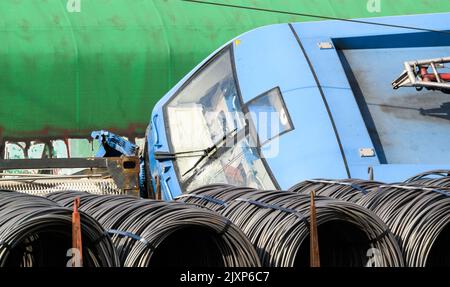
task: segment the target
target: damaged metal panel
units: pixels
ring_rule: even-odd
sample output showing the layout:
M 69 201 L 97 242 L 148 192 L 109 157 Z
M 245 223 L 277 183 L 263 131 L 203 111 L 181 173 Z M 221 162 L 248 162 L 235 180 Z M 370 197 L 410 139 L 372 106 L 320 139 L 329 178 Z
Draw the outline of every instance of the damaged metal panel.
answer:
M 127 194 L 137 196 L 139 195 L 139 159 L 136 157 L 118 157 L 116 158 L 83 158 L 61 159 L 22 159 L 6 160 L 0 161 L 0 171 L 17 170 L 46 170 L 64 168 L 86 168 L 81 171 L 72 175 L 57 175 L 37 173 L 33 174 L 24 173 L 20 174 L 0 173 L 0 189 L 19 191 L 38 195 L 42 195 L 59 191 L 85 191 L 98 194 Z

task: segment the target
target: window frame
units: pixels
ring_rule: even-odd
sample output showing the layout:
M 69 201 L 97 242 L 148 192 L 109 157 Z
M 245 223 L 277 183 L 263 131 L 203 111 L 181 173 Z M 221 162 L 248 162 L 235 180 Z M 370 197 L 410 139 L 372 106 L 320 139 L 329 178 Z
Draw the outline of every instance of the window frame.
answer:
M 288 129 L 282 132 L 277 134 L 277 135 L 267 139 L 266 141 L 262 142 L 261 142 L 258 134 L 256 130 L 257 137 L 258 147 L 261 147 L 273 140 L 285 134 L 294 130 L 295 130 L 295 127 L 292 120 L 288 109 L 284 99 L 283 95 L 279 86 L 275 87 L 270 89 L 260 94 L 254 98 L 246 102 L 245 105 L 246 109 L 249 110 L 249 105 L 250 107 L 251 103 L 256 101 L 263 97 L 268 95 L 269 93 L 273 91 L 277 91 L 278 94 L 281 101 L 281 104 L 284 109 L 289 123 L 290 129 Z M 255 127 L 256 129 L 256 124 Z
M 230 54 L 230 63 L 234 81 L 235 83 L 238 99 L 240 102 L 242 108 L 242 112 L 246 115 L 249 113 L 247 106 L 243 99 L 240 88 L 235 66 L 233 45 L 231 42 L 215 54 L 209 59 L 188 78 L 166 102 L 162 107 L 164 122 L 168 123 L 168 107 L 173 100 L 200 74 L 214 61 L 228 51 Z M 272 182 L 276 189 L 280 189 L 278 182 L 274 176 L 266 160 L 262 155 L 261 150 L 261 146 L 259 142 L 259 138 L 256 133 L 256 127 L 252 119 L 248 120 L 246 116 L 247 124 L 249 131 L 249 136 L 256 138 L 256 149 L 261 160 Z M 186 193 L 186 183 L 190 183 L 190 177 L 183 181 L 181 179 L 181 174 L 176 159 L 170 161 L 173 165 L 175 174 L 181 189 L 181 193 Z M 168 148 L 169 152 L 175 152 L 173 147 L 169 125 L 165 124 L 165 130 Z

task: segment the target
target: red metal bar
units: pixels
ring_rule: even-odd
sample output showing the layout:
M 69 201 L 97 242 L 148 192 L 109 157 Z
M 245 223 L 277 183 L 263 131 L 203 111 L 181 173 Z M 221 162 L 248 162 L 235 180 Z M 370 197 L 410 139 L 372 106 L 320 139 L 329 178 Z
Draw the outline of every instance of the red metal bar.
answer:
M 430 81 L 436 82 L 437 80 L 435 75 L 433 74 L 425 74 L 421 76 L 425 79 L 428 79 Z M 439 76 L 443 81 L 450 81 L 450 73 L 443 73 L 439 74 Z
M 82 245 L 81 228 L 81 224 L 80 215 L 78 211 L 78 209 L 80 205 L 80 198 L 76 197 L 74 200 L 72 219 L 72 248 L 78 251 L 80 263 L 80 267 L 82 267 L 83 263 L 82 256 Z M 72 261 L 72 266 L 75 267 L 76 265 L 76 260 Z
M 313 191 L 311 191 L 310 196 L 310 267 L 320 267 L 320 259 L 319 246 L 318 239 L 317 218 L 315 204 L 315 196 Z
M 160 177 L 159 176 L 155 176 L 156 184 L 156 198 L 154 199 L 159 200 L 163 199 L 162 198 L 161 189 Z
M 437 82 L 436 76 L 433 74 L 428 73 L 428 68 L 426 67 L 421 67 L 420 70 L 421 75 L 424 80 L 426 81 L 426 80 L 434 82 Z M 450 81 L 450 73 L 440 73 L 439 76 L 443 81 Z

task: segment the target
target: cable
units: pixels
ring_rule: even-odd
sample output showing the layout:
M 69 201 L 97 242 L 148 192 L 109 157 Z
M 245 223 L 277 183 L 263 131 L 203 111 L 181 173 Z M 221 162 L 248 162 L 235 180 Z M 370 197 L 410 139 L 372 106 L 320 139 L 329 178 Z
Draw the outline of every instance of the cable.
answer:
M 401 25 L 390 24 L 351 19 L 348 19 L 336 17 L 319 15 L 293 12 L 278 10 L 269 9 L 254 7 L 245 6 L 229 4 L 219 3 L 205 1 L 193 0 L 181 0 L 187 2 L 201 4 L 216 6 L 243 9 L 264 12 L 284 14 L 288 15 L 299 16 L 329 20 L 334 20 L 354 23 L 372 25 L 388 27 L 397 28 L 427 32 L 442 33 L 440 34 L 450 35 L 449 31 L 436 30 L 417 27 L 413 27 Z
M 95 218 L 106 229 L 110 231 L 122 265 L 127 267 L 150 266 L 207 267 L 253 267 L 260 266 L 260 262 L 256 252 L 252 245 L 243 233 L 226 218 L 205 209 L 201 209 L 193 205 L 180 203 L 138 199 L 130 196 L 99 196 L 86 193 L 74 192 L 53 193 L 47 197 L 65 206 L 71 206 L 75 197 L 80 197 L 81 203 L 80 209 Z
M 309 254 L 309 196 L 279 191 L 261 191 L 249 188 L 234 187 L 227 185 L 215 185 L 202 187 L 193 191 L 188 195 L 179 197 L 177 200 L 207 207 L 218 212 L 228 218 L 244 232 L 253 244 L 257 251 L 263 265 L 267 267 L 289 267 L 308 266 Z M 370 211 L 353 203 L 335 200 L 318 196 L 316 204 L 319 235 L 320 256 L 322 266 L 403 266 L 403 261 L 400 249 L 393 235 L 382 221 Z M 367 253 L 372 250 L 376 250 L 376 256 L 369 258 Z
M 311 191 L 314 191 L 316 195 L 320 195 L 352 202 L 356 202 L 360 199 L 366 194 L 378 188 L 378 186 L 384 184 L 380 182 L 348 179 L 335 181 L 329 180 L 317 179 L 319 180 L 308 180 L 295 185 L 288 190 L 290 191 L 302 194 L 310 194 Z
M 50 200 L 40 197 L 14 192 L 0 190 L 0 267 L 66 267 L 70 258 L 68 252 L 72 245 L 72 210 L 60 206 Z M 110 238 L 105 235 L 105 231 L 93 218 L 81 212 L 81 223 L 83 246 L 83 266 L 90 267 L 111 267 L 120 266 L 113 243 Z
M 450 179 L 450 170 L 431 170 L 433 171 L 429 171 L 421 173 L 410 178 L 404 181 L 404 183 L 419 182 L 417 181 L 424 180 L 428 180 L 428 182 L 433 182 L 434 179 L 446 178 L 447 180 Z
M 450 188 L 450 177 L 446 176 L 448 177 L 436 178 L 425 178 L 417 180 L 411 181 L 410 183 L 406 183 L 407 185 L 410 184 L 421 185 L 426 186 L 437 187 L 441 187 Z

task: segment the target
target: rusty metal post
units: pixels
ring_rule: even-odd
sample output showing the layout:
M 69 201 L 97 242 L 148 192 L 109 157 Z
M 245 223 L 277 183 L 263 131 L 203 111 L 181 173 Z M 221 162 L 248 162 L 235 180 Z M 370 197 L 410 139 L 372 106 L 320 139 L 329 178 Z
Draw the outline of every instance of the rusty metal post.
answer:
M 80 215 L 78 211 L 78 209 L 80 205 L 80 198 L 76 197 L 74 200 L 72 219 L 72 248 L 78 251 L 79 255 L 80 266 L 81 268 L 83 264 L 82 255 L 82 245 L 81 228 L 81 224 Z M 72 263 L 72 266 L 75 267 L 76 265 L 75 259 Z
M 161 195 L 161 187 L 160 178 L 159 176 L 155 176 L 156 184 L 156 200 L 161 200 L 162 196 Z
M 311 191 L 310 196 L 310 267 L 320 267 L 320 259 L 319 248 L 318 237 L 317 220 L 315 204 L 315 195 L 313 191 Z

